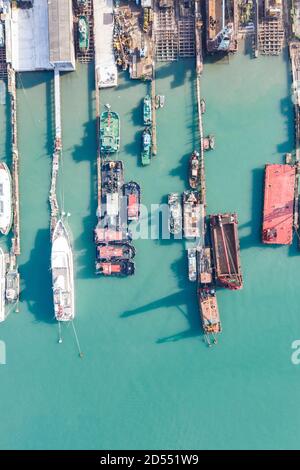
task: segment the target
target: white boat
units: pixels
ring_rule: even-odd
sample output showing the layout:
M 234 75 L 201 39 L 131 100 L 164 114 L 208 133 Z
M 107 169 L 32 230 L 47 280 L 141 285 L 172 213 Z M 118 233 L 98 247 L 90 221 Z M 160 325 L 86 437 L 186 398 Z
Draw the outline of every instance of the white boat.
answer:
M 197 278 L 197 272 L 196 253 L 196 248 L 189 248 L 188 251 L 188 268 L 189 280 L 193 282 L 195 282 Z
M 0 162 L 0 232 L 5 235 L 9 233 L 12 223 L 12 186 L 11 175 L 8 166 L 4 162 Z
M 53 294 L 54 308 L 55 318 L 59 321 L 69 321 L 73 320 L 75 315 L 74 302 L 74 281 L 73 256 L 70 238 L 65 226 L 62 220 L 59 220 L 55 227 L 52 238 L 51 263 L 52 274 Z
M 5 294 L 6 274 L 6 269 L 5 254 L 2 249 L 1 247 L 0 250 L 0 322 L 4 321 L 6 317 L 5 312 Z

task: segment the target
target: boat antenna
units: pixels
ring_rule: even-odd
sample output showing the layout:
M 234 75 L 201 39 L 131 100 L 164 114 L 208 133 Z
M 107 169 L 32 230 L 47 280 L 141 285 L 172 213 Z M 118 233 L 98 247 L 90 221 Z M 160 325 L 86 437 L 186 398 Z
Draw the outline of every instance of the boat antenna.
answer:
M 58 343 L 61 344 L 63 342 L 61 330 L 61 323 L 62 322 L 58 321 L 58 330 L 59 336 Z
M 77 333 L 75 328 L 74 321 L 71 321 L 72 326 L 76 342 L 79 354 L 79 357 L 82 358 L 83 358 L 83 353 L 81 349 Z

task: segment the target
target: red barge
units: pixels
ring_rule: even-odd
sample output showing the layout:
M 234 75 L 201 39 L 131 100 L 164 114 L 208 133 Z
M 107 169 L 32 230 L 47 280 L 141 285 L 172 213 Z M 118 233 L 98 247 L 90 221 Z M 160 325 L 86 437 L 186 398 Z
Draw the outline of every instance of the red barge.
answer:
M 295 180 L 296 172 L 294 166 L 283 164 L 268 164 L 265 168 L 264 193 L 264 206 L 263 215 L 262 238 L 262 242 L 266 244 L 277 244 L 288 245 L 292 243 L 293 231 L 293 218 L 294 202 Z

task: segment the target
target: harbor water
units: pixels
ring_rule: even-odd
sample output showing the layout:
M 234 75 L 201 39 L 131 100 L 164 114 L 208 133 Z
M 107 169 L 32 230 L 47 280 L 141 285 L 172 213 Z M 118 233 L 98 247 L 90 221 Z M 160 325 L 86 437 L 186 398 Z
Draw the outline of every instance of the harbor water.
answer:
M 6 364 L 0 364 L 0 448 L 119 449 L 222 449 L 299 448 L 299 405 L 300 367 L 291 363 L 292 342 L 300 337 L 299 277 L 300 255 L 295 244 L 291 247 L 264 247 L 260 242 L 264 164 L 283 161 L 283 154 L 293 150 L 294 140 L 290 75 L 287 51 L 280 57 L 251 59 L 243 50 L 228 61 L 206 62 L 201 83 L 202 96 L 206 99 L 205 134 L 215 134 L 216 149 L 206 153 L 207 212 L 237 211 L 239 221 L 244 289 L 237 292 L 217 291 L 223 330 L 217 346 L 209 349 L 204 344 L 194 285 L 188 281 L 185 246 L 182 240 L 136 240 L 136 275 L 125 279 L 95 278 L 93 232 L 96 221 L 96 136 L 93 66 L 78 65 L 76 72 L 63 75 L 61 79 L 63 142 L 63 161 L 59 187 L 59 198 L 63 209 L 71 214 L 68 223 L 72 232 L 76 272 L 76 326 L 84 357 L 79 359 L 72 328 L 64 325 L 62 344 L 57 344 L 58 333 L 53 314 L 50 263 L 48 196 L 53 146 L 53 82 L 51 73 L 21 74 L 18 81 L 18 109 L 21 209 L 21 298 L 19 314 L 12 312 L 5 323 L 0 325 L 0 339 L 6 347 Z M 100 92 L 101 104 L 109 103 L 121 116 L 121 147 L 119 157 L 125 162 L 125 180 L 141 183 L 143 203 L 148 206 L 165 202 L 168 192 L 187 190 L 188 159 L 197 142 L 194 61 L 182 61 L 175 63 L 158 65 L 156 92 L 165 95 L 165 107 L 157 111 L 158 151 L 149 167 L 141 167 L 142 100 L 147 91 L 146 83 L 130 81 L 122 74 L 117 88 Z M 1 157 L 10 161 L 5 105 L 0 105 L 1 127 Z

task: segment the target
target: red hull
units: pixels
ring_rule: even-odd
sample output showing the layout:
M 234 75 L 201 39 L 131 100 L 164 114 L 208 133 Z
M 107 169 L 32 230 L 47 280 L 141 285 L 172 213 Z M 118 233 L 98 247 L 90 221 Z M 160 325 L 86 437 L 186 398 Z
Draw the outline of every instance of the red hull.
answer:
M 294 201 L 295 179 L 295 167 L 288 165 L 270 164 L 265 167 L 264 202 L 263 223 L 262 232 L 262 242 L 266 244 L 279 244 L 288 245 L 292 243 L 293 231 L 293 217 Z

